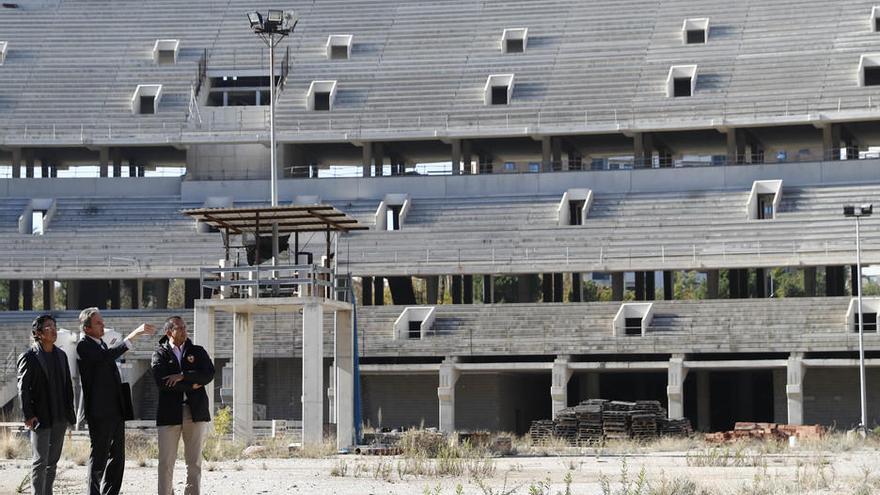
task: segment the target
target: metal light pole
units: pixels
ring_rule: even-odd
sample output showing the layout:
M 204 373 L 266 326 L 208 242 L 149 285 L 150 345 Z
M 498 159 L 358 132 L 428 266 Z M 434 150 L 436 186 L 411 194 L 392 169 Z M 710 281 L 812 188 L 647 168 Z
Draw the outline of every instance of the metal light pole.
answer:
M 864 351 L 864 322 L 862 306 L 862 276 L 860 256 L 860 218 L 864 216 L 871 216 L 873 208 L 872 204 L 864 204 L 859 206 L 844 206 L 844 215 L 847 217 L 854 217 L 856 221 L 856 244 L 857 280 L 854 285 L 857 292 L 858 330 L 859 338 L 859 361 L 860 383 L 860 408 L 861 416 L 860 433 L 864 438 L 867 434 L 866 389 L 865 354 Z
M 286 12 L 279 10 L 268 10 L 265 20 L 259 12 L 249 12 L 247 16 L 251 27 L 269 48 L 270 68 L 269 72 L 270 98 L 270 192 L 271 207 L 278 206 L 278 175 L 276 157 L 275 119 L 276 82 L 274 76 L 274 50 L 276 45 L 293 31 L 297 22 L 292 12 Z M 277 264 L 277 260 L 279 249 L 278 241 L 279 233 L 277 221 L 272 226 L 272 252 L 273 266 Z M 257 245 L 259 245 L 259 239 L 256 239 Z

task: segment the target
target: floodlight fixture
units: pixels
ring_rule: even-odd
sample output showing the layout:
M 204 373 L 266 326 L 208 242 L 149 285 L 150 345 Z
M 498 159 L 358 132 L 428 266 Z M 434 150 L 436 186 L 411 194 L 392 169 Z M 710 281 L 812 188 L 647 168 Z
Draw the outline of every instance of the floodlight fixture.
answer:
M 249 12 L 247 15 L 251 28 L 255 30 L 262 29 L 263 25 L 263 21 L 262 16 L 259 12 Z

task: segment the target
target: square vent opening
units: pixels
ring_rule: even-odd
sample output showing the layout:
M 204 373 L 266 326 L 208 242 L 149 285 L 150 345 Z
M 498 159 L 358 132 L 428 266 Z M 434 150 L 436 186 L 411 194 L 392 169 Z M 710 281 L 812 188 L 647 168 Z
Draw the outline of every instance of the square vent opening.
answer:
M 514 74 L 505 74 L 503 75 L 490 75 L 484 87 L 484 103 L 487 105 L 509 105 L 513 91 L 514 78 Z
M 858 69 L 859 83 L 860 86 L 875 86 L 880 85 L 880 53 L 874 53 L 872 54 L 865 54 L 861 55 Z
M 342 60 L 351 58 L 351 52 L 353 35 L 329 35 L 326 45 L 326 55 L 328 59 Z
M 691 97 L 694 93 L 696 85 L 696 75 L 697 65 L 688 65 L 686 66 L 674 66 L 670 67 L 667 77 L 666 84 L 666 89 L 667 97 Z
M 313 81 L 310 86 L 307 95 L 307 102 L 308 110 L 317 111 L 329 111 L 333 108 L 335 101 L 337 82 L 335 81 Z
M 510 28 L 503 30 L 501 44 L 503 53 L 523 53 L 526 49 L 528 33 L 528 28 Z
M 685 19 L 682 26 L 682 38 L 685 44 L 704 44 L 708 41 L 709 27 L 709 18 L 692 18 L 690 19 Z

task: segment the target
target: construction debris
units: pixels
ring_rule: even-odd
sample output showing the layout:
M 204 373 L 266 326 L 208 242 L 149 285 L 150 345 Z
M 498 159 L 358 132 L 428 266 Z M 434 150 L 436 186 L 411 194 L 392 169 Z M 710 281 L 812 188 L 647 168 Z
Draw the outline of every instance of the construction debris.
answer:
M 646 440 L 662 435 L 691 435 L 692 431 L 689 419 L 668 420 L 667 413 L 658 401 L 643 401 L 629 402 L 588 399 L 573 407 L 565 408 L 558 412 L 554 420 L 536 420 L 531 423 L 530 434 L 533 445 L 544 444 L 552 438 L 561 439 L 573 446 L 600 446 L 605 440 L 622 439 Z
M 731 431 L 718 432 L 705 434 L 705 440 L 710 443 L 725 443 L 751 439 L 762 441 L 784 441 L 790 437 L 794 437 L 800 439 L 819 438 L 826 433 L 826 429 L 820 425 L 792 425 L 772 423 L 742 422 L 737 422 Z

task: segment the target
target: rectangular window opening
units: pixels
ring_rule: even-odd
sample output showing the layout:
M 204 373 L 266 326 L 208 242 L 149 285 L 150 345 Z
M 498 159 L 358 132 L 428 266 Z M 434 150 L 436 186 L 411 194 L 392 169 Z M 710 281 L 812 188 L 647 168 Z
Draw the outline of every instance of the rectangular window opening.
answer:
M 421 339 L 421 327 L 422 321 L 409 321 L 408 334 L 408 339 Z
M 774 199 L 774 194 L 759 194 L 757 199 L 758 201 L 758 219 L 774 219 L 774 209 L 773 205 Z
M 582 212 L 585 204 L 585 200 L 572 200 L 568 202 L 570 211 L 569 210 L 570 225 L 582 225 L 583 221 Z
M 491 101 L 493 105 L 508 105 L 508 86 L 492 86 L 491 91 Z
M 330 59 L 348 59 L 348 45 L 331 45 Z
M 155 114 L 155 96 L 140 96 L 140 114 Z
M 687 44 L 704 44 L 706 40 L 705 35 L 705 30 L 701 29 L 695 30 L 688 30 L 686 33 L 686 40 Z
M 880 66 L 865 66 L 864 69 L 864 86 L 876 86 L 880 85 Z
M 524 53 L 524 44 L 523 39 L 506 39 L 506 53 Z
M 393 231 L 400 230 L 400 213 L 403 205 L 388 205 L 386 212 L 386 230 Z
M 625 336 L 642 336 L 642 317 L 635 317 L 633 318 L 625 318 Z
M 880 17 L 874 19 L 874 28 L 875 32 L 880 32 Z
M 33 210 L 32 215 L 32 235 L 44 235 L 44 219 L 46 212 L 45 210 Z
M 691 97 L 691 78 L 687 77 L 675 77 L 673 83 L 674 97 Z
M 864 332 L 877 332 L 877 313 L 863 312 L 864 316 L 864 324 L 863 328 Z M 859 329 L 859 316 L 858 312 L 854 312 L 854 326 L 853 331 L 858 333 Z
M 330 111 L 330 92 L 314 92 L 314 111 Z

